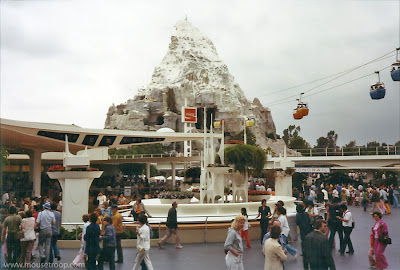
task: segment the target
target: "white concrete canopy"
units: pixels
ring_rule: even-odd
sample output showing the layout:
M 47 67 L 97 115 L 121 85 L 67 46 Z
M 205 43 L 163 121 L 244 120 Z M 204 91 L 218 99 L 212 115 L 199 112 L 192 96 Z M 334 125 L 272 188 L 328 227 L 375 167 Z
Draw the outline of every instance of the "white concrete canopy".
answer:
M 68 147 L 71 152 L 75 153 L 86 148 L 99 148 L 108 149 L 109 147 L 116 148 L 120 148 L 135 145 L 158 143 L 164 143 L 193 140 L 204 140 L 204 133 L 198 133 L 155 132 L 119 130 L 97 129 L 85 129 L 75 125 L 69 125 L 33 122 L 21 121 L 0 118 L 0 143 L 11 153 L 24 153 L 29 155 L 30 159 L 30 164 L 31 178 L 34 187 L 33 192 L 33 196 L 39 196 L 41 188 L 40 167 L 41 169 L 41 154 L 47 152 L 62 152 L 65 148 L 65 138 L 68 137 Z M 222 134 L 214 134 L 214 138 L 221 138 Z M 108 156 L 103 159 L 107 160 Z
M 155 132 L 120 130 L 96 129 L 87 129 L 74 125 L 67 125 L 20 121 L 0 118 L 0 130 L 1 136 L 0 141 L 3 146 L 12 153 L 19 153 L 34 149 L 44 152 L 51 152 L 64 151 L 65 134 L 68 136 L 69 144 L 69 148 L 72 153 L 85 149 L 85 147 L 92 148 L 103 147 L 118 148 L 144 144 L 177 142 L 191 140 L 203 140 L 204 134 L 200 133 Z M 214 134 L 214 138 L 221 138 L 222 134 Z

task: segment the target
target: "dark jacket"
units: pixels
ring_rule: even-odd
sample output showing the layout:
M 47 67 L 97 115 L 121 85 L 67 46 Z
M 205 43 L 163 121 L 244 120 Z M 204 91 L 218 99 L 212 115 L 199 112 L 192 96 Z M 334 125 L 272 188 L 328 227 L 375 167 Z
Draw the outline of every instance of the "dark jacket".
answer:
M 337 228 L 342 226 L 342 221 L 337 218 L 337 216 L 342 216 L 342 214 L 340 210 L 340 206 L 338 205 L 331 205 L 329 208 L 329 214 L 330 216 L 328 222 L 328 226 L 333 227 L 337 227 Z
M 84 239 L 86 242 L 85 254 L 97 254 L 100 250 L 99 243 L 100 229 L 99 225 L 95 223 L 92 223 L 87 227 Z
M 310 218 L 308 214 L 304 212 L 302 213 L 297 213 L 296 216 L 296 225 L 299 226 L 300 232 L 302 234 L 308 234 L 312 229 L 310 222 Z
M 323 235 L 320 231 L 314 230 L 307 235 L 304 240 L 303 259 L 304 269 L 319 270 L 328 270 L 326 269 L 335 270 L 335 266 L 334 261 L 332 257 L 330 246 L 327 237 Z
M 113 225 L 109 224 L 110 225 L 105 226 L 104 232 L 102 237 L 101 240 L 103 240 L 103 247 L 116 247 L 116 231 Z
M 378 191 L 374 190 L 372 193 L 371 202 L 379 202 L 380 200 L 380 195 Z
M 175 208 L 173 207 L 169 209 L 166 225 L 168 228 L 173 229 L 177 229 L 178 225 L 177 224 L 177 213 Z

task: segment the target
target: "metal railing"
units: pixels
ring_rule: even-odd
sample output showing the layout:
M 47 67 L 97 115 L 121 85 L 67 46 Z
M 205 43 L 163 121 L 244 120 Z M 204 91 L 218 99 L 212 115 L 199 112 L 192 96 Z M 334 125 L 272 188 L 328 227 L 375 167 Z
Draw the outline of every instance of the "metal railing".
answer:
M 75 240 L 79 240 L 78 237 L 78 227 L 83 227 L 84 223 L 80 222 L 79 223 L 69 222 L 64 222 L 60 225 L 65 226 L 75 226 Z M 159 239 L 160 239 L 161 229 L 161 221 L 149 221 L 150 224 L 158 224 Z M 126 230 L 126 225 L 129 224 L 139 224 L 135 221 L 123 221 L 123 223 L 124 233 Z M 153 229 L 153 226 L 152 227 Z
M 204 241 L 206 244 L 208 241 L 207 236 L 208 238 L 208 232 L 209 218 L 216 218 L 216 217 L 220 218 L 220 217 L 224 218 L 231 217 L 233 218 L 237 216 L 237 214 L 231 214 L 229 215 L 203 215 L 183 216 L 180 218 L 196 218 L 196 220 L 192 221 L 188 221 L 180 222 L 180 224 L 196 223 L 203 222 L 204 222 L 205 229 L 204 227 L 205 234 Z M 76 237 L 75 240 L 78 240 L 78 227 L 81 227 L 85 224 L 81 222 L 79 223 L 62 223 L 62 225 L 69 226 L 75 226 L 76 233 Z M 149 220 L 150 225 L 151 224 L 158 224 L 158 240 L 162 239 L 161 238 L 161 224 L 166 222 L 164 222 L 157 220 Z M 138 224 L 137 221 L 125 221 L 123 222 L 124 230 L 125 231 L 127 223 L 128 224 Z M 164 216 L 152 216 L 152 219 L 166 219 L 166 217 Z M 254 219 L 257 215 L 249 215 L 249 220 L 251 216 Z M 227 222 L 225 221 L 212 221 L 215 222 Z M 127 209 L 128 212 L 131 209 Z
M 111 155 L 110 154 L 109 159 L 128 159 L 147 158 L 159 158 L 178 157 L 184 157 L 183 153 L 173 153 L 169 154 L 139 154 L 121 155 Z M 201 156 L 201 153 L 192 153 L 192 156 Z
M 395 146 L 389 145 L 390 146 L 368 147 L 359 147 L 325 148 L 320 148 L 298 149 L 292 149 L 299 153 L 303 156 L 352 156 L 375 155 L 400 155 L 400 150 L 399 146 Z M 294 154 L 289 156 L 295 156 Z

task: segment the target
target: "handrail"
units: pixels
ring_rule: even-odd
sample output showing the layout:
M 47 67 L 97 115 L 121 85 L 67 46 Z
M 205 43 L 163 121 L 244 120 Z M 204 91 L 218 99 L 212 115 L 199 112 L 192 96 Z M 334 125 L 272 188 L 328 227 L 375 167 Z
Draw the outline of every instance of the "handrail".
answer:
M 145 158 L 158 158 L 177 157 L 184 157 L 182 152 L 177 154 L 175 153 L 171 153 L 169 154 L 137 154 L 119 155 L 109 155 L 109 159 L 126 159 Z M 201 153 L 192 153 L 192 156 L 201 156 Z
M 78 229 L 77 231 L 78 226 L 82 226 L 85 224 L 82 222 L 62 222 L 61 226 L 62 225 L 71 226 L 75 226 L 75 240 L 78 240 Z M 147 223 L 154 224 L 158 224 L 159 238 L 158 238 L 160 241 L 161 229 L 161 221 L 158 221 L 155 220 L 151 221 L 150 223 L 150 221 Z M 138 222 L 134 221 L 123 221 L 123 227 L 125 232 L 125 225 L 128 224 L 135 224 Z
M 390 145 L 386 146 L 381 146 L 377 147 L 375 146 L 371 147 L 359 146 L 354 147 L 320 148 L 293 149 L 292 150 L 297 152 L 301 154 L 301 156 L 354 156 L 377 155 L 398 155 L 400 146 Z M 289 156 L 297 156 L 299 155 L 293 154 L 289 154 Z
M 208 218 L 211 217 L 234 217 L 238 215 L 236 214 L 231 214 L 227 215 L 198 215 L 184 216 L 180 218 L 200 218 L 204 217 L 205 219 L 205 238 L 204 240 L 207 244 L 208 238 L 207 240 L 208 232 Z M 164 216 L 153 216 L 147 221 L 151 224 L 158 224 L 158 232 L 159 239 L 158 237 L 159 241 L 161 237 L 161 223 L 166 223 L 159 220 L 153 220 L 156 219 L 165 219 L 168 217 Z M 71 226 L 75 226 L 76 233 L 75 237 L 76 236 L 75 240 L 78 240 L 78 236 L 77 231 L 78 226 L 82 226 L 85 224 L 82 222 L 63 222 L 61 225 Z M 123 221 L 123 226 L 125 231 L 125 225 L 128 224 L 135 224 L 138 222 L 136 221 Z M 252 216 L 258 216 L 255 214 L 250 214 L 249 217 Z M 199 222 L 197 221 L 193 221 L 193 223 Z M 190 223 L 188 222 L 183 222 L 186 223 Z

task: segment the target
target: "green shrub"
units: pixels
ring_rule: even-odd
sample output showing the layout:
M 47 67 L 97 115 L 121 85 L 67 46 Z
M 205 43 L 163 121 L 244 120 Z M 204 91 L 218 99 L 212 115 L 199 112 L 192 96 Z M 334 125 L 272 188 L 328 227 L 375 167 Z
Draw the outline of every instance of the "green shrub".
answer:
M 74 240 L 78 239 L 79 240 L 79 235 L 82 231 L 82 229 L 83 228 L 79 227 L 70 231 L 66 230 L 64 227 L 60 227 L 60 232 L 59 239 L 62 240 Z M 78 235 L 78 238 L 77 237 Z

